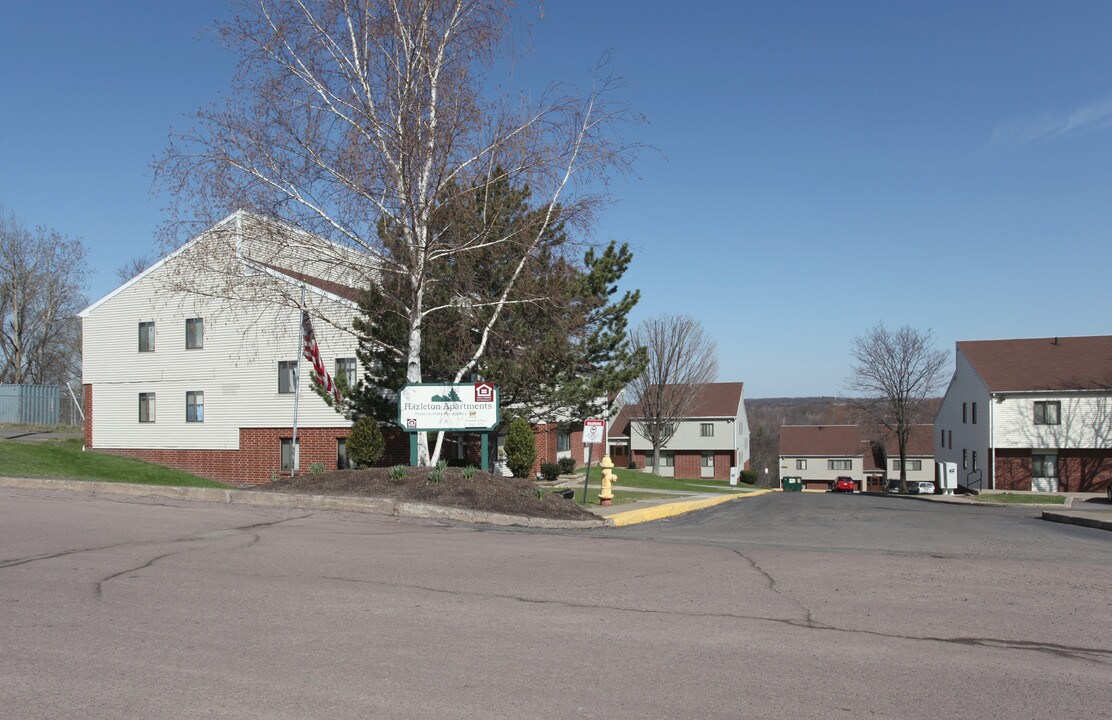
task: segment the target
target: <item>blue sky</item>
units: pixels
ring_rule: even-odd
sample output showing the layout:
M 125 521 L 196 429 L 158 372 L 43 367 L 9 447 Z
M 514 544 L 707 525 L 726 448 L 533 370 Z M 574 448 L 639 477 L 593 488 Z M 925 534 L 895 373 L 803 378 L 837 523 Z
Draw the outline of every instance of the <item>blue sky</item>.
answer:
M 695 316 L 718 342 L 721 381 L 744 380 L 749 398 L 843 393 L 852 338 L 878 322 L 932 330 L 948 353 L 956 340 L 1108 334 L 1112 257 L 1112 2 L 865 2 L 687 3 L 678 14 L 674 2 L 548 2 L 532 31 L 533 50 L 504 85 L 537 91 L 551 79 L 586 84 L 601 53 L 611 50 L 615 69 L 628 81 L 624 97 L 650 121 L 627 131 L 627 138 L 654 146 L 636 164 L 636 176 L 614 184 L 615 203 L 599 222 L 596 239 L 630 242 L 637 256 L 626 278 L 644 294 L 635 319 L 666 312 Z M 43 224 L 83 239 L 90 250 L 92 300 L 116 287 L 115 267 L 150 250 L 168 198 L 151 196 L 151 160 L 165 148 L 168 130 L 188 124 L 187 115 L 227 90 L 234 60 L 203 34 L 225 10 L 222 3 L 72 2 L 37 3 L 0 0 L 0 89 L 0 202 L 28 225 Z

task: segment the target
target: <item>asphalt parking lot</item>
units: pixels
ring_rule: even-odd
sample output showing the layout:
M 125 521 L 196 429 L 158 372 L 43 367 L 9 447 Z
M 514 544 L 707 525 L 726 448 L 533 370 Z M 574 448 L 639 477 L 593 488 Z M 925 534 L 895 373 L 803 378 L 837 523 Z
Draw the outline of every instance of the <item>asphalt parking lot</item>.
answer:
M 311 718 L 794 717 L 993 718 L 1106 717 L 1112 695 L 1112 533 L 1037 521 L 1031 509 L 953 507 L 881 497 L 778 494 L 743 500 L 670 521 L 588 532 L 505 529 L 383 517 L 0 489 L 0 700 L 7 716 L 22 718 Z

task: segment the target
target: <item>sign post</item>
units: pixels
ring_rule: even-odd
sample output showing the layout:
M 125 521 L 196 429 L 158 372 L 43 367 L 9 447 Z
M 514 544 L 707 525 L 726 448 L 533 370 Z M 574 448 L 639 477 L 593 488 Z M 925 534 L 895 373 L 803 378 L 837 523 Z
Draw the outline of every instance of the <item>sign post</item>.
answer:
M 599 419 L 588 419 L 584 421 L 583 438 L 583 443 L 588 445 L 588 455 L 584 486 L 581 500 L 581 504 L 586 504 L 587 491 L 593 455 L 593 446 L 602 442 L 605 429 L 605 420 Z

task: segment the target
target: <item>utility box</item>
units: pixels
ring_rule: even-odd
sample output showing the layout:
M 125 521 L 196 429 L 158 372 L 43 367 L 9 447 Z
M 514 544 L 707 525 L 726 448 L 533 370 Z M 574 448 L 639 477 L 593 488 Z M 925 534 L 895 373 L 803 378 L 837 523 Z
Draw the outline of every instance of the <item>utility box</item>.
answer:
M 803 490 L 804 484 L 801 477 L 784 477 L 782 480 L 782 488 L 784 492 L 800 492 Z
M 937 486 L 941 490 L 943 495 L 953 495 L 957 487 L 957 470 L 956 463 L 952 462 L 936 462 L 936 474 Z

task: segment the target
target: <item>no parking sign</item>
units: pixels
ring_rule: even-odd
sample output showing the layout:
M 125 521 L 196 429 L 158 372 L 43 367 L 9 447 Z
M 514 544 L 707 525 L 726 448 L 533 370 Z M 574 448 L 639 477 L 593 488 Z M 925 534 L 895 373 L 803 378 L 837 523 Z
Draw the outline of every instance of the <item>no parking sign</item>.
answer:
M 588 419 L 584 421 L 583 444 L 598 444 L 602 442 L 605 429 L 605 421 L 601 419 Z

